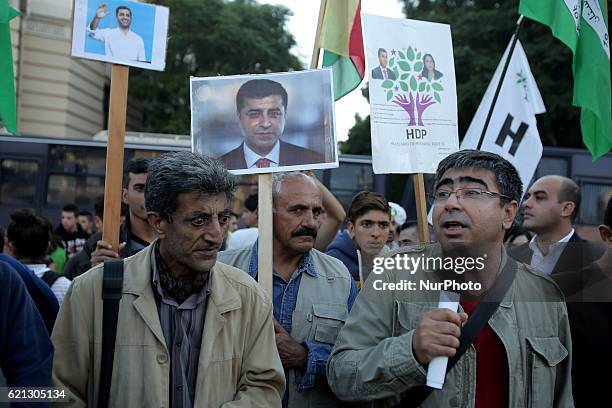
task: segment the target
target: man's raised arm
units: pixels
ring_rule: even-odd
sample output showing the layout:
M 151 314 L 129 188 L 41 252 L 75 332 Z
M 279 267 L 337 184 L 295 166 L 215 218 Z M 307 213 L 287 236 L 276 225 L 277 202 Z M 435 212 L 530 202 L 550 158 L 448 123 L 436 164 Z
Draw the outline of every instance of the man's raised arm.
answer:
M 97 9 L 96 14 L 92 20 L 89 25 L 89 29 L 93 31 L 97 29 L 98 26 L 101 19 L 106 17 L 108 14 L 106 11 L 106 3 L 105 5 L 104 3 L 99 5 Z

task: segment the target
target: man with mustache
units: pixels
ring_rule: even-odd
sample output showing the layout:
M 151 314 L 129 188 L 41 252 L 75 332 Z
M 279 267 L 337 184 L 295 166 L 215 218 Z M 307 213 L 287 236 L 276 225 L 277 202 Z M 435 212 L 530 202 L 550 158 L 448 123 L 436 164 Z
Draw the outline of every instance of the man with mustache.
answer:
M 87 32 L 90 37 L 96 40 L 103 42 L 105 47 L 105 55 L 127 61 L 135 61 L 148 62 L 145 51 L 144 42 L 141 36 L 133 32 L 130 28 L 132 21 L 132 12 L 130 8 L 126 6 L 120 6 L 116 8 L 117 27 L 113 28 L 98 28 L 100 21 L 109 15 L 106 10 L 106 4 L 103 3 L 98 6 L 96 13 L 92 20 L 88 26 Z
M 129 161 L 126 167 L 123 182 L 124 186 L 122 194 L 122 202 L 128 206 L 128 212 L 125 223 L 120 225 L 120 245 L 118 253 L 113 250 L 110 244 L 102 239 L 102 231 L 99 231 L 88 239 L 82 250 L 69 260 L 65 267 L 64 272 L 67 278 L 72 279 L 100 263 L 109 260 L 128 257 L 147 247 L 157 236 L 153 227 L 149 224 L 145 207 L 145 196 L 144 191 L 148 175 L 148 166 L 151 159 L 143 158 L 136 158 Z
M 324 156 L 318 152 L 295 145 L 281 140 L 284 131 L 288 104 L 288 94 L 282 85 L 278 82 L 266 79 L 254 79 L 248 81 L 241 86 L 236 95 L 236 107 L 237 117 L 244 140 L 239 146 L 219 158 L 229 170 L 277 167 L 325 162 Z
M 468 406 L 473 407 L 572 407 L 571 362 L 571 342 L 567 311 L 561 292 L 551 279 L 527 265 L 519 263 L 508 257 L 503 245 L 504 232 L 512 226 L 522 192 L 522 184 L 517 170 L 508 161 L 493 153 L 466 149 L 449 155 L 438 164 L 432 202 L 433 227 L 440 243 L 400 248 L 383 260 L 388 266 L 366 282 L 344 327 L 339 335 L 328 363 L 328 380 L 332 389 L 341 400 L 371 402 L 374 407 L 403 406 L 440 407 Z M 440 289 L 419 288 L 422 282 L 440 283 L 447 279 L 468 285 L 460 294 L 458 312 L 439 308 Z M 427 370 L 434 357 L 454 357 L 459 349 L 464 351 L 447 374 L 441 390 L 424 387 Z M 473 339 L 460 341 L 461 334 L 480 320 Z M 403 262 L 390 262 L 403 258 L 422 263 L 415 269 L 408 269 Z M 407 280 L 415 284 L 416 290 L 397 288 L 397 284 Z M 436 266 L 435 259 L 450 260 L 449 266 Z
M 324 407 L 336 406 L 337 400 L 327 385 L 325 366 L 337 335 L 348 315 L 357 294 L 355 285 L 346 267 L 337 259 L 319 252 L 314 246 L 319 226 L 318 220 L 323 211 L 321 191 L 312 177 L 299 172 L 286 173 L 276 173 L 273 178 L 273 296 L 276 342 L 287 380 L 287 390 L 283 398 L 283 407 Z M 226 251 L 219 253 L 219 261 L 238 267 L 256 278 L 258 274 L 257 243 L 253 247 Z
M 280 405 L 285 383 L 281 362 L 275 347 L 271 301 L 254 281 L 238 269 L 215 262 L 229 219 L 229 202 L 237 180 L 218 161 L 188 151 L 164 154 L 150 163 L 145 191 L 148 218 L 159 238 L 146 248 L 123 261 L 124 268 L 108 407 L 253 407 L 272 407 Z M 53 377 L 55 385 L 68 391 L 76 401 L 75 406 L 98 406 L 103 318 L 102 289 L 103 265 L 98 265 L 74 280 L 66 296 L 52 335 L 55 354 Z

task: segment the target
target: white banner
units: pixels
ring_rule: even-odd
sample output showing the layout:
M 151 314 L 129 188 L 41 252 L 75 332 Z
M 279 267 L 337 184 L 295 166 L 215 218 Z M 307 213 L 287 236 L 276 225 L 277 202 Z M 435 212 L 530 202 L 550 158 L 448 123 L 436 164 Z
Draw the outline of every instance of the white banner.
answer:
M 366 58 L 370 75 L 369 91 L 371 111 L 371 126 L 373 169 L 376 174 L 395 173 L 435 173 L 440 160 L 458 150 L 457 103 L 452 41 L 449 25 L 412 20 L 398 19 L 369 15 L 362 15 L 366 49 Z
M 528 186 L 534 174 L 542 155 L 543 148 L 537 128 L 537 121 L 535 115 L 545 112 L 546 110 L 536 83 L 532 75 L 526 55 L 519 40 L 516 45 L 482 145 L 481 150 L 495 153 L 507 159 L 518 169 L 525 191 Z M 461 149 L 475 149 L 480 139 L 485 120 L 490 108 L 493 98 L 510 45 L 501 60 L 461 144 Z

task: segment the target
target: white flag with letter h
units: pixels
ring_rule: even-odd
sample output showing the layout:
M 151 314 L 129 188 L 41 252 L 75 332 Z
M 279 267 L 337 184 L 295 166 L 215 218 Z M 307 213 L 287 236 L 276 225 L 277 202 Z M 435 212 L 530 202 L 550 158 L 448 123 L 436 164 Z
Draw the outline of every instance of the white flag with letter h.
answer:
M 480 150 L 498 154 L 508 160 L 518 169 L 523 185 L 523 189 L 526 190 L 534 174 L 542 155 L 543 149 L 537 127 L 537 121 L 535 115 L 546 111 L 545 107 L 535 81 L 530 70 L 527 58 L 520 41 L 517 41 L 506 75 Z M 500 62 L 462 142 L 460 149 L 476 149 L 489 111 L 510 46 L 508 46 Z

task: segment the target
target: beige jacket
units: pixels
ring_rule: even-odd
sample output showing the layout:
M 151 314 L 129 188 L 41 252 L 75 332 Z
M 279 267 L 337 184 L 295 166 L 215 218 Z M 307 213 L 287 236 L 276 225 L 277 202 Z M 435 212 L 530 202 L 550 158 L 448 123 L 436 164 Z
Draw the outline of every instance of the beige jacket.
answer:
M 285 385 L 285 377 L 275 343 L 272 315 L 272 303 L 255 281 L 242 271 L 218 262 L 211 271 L 211 285 L 199 360 L 194 407 L 280 407 Z M 169 407 L 170 362 L 151 285 L 151 257 L 152 245 L 133 256 L 125 259 L 123 294 L 120 305 L 109 407 Z M 61 307 L 52 336 L 55 352 L 53 372 L 54 386 L 67 389 L 76 400 L 71 406 L 84 406 L 95 407 L 97 402 L 101 353 L 103 304 L 101 299 L 102 265 L 98 265 L 74 280 Z

